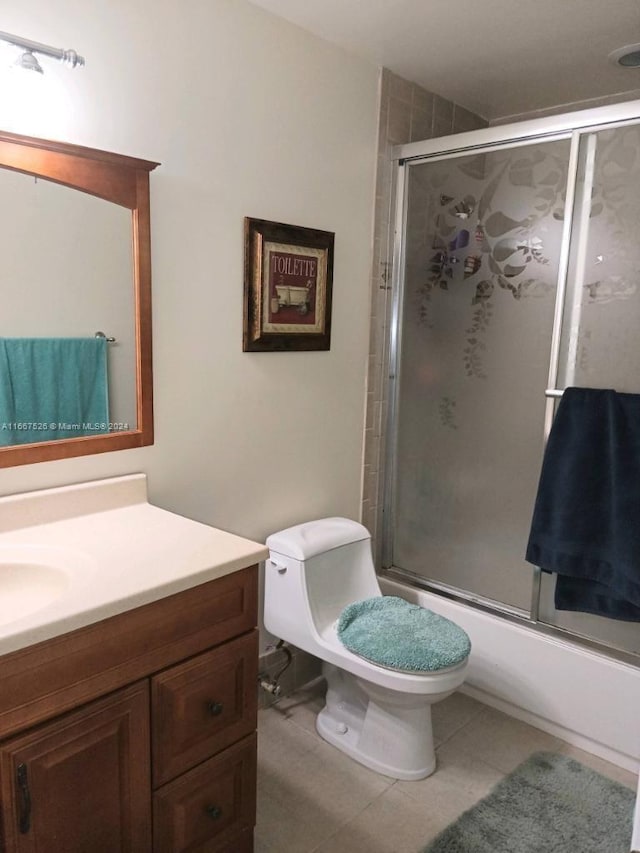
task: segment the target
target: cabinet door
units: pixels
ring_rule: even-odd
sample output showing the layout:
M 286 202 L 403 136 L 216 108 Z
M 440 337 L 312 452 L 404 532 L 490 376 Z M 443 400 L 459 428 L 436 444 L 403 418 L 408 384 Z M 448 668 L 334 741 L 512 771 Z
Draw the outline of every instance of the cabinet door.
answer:
M 150 819 L 149 699 L 148 682 L 143 681 L 0 744 L 0 788 L 6 853 L 149 853 L 151 840 Z

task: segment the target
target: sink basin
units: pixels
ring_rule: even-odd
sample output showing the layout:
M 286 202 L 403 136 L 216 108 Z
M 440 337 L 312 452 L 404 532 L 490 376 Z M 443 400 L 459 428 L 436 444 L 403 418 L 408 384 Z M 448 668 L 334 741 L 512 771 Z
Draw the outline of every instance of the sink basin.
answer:
M 11 622 L 29 615 L 45 607 L 60 597 L 69 586 L 69 577 L 61 570 L 47 566 L 30 563 L 0 563 L 0 625 Z
M 82 555 L 55 548 L 43 548 L 36 546 L 18 546 L 0 549 L 0 626 L 22 619 L 50 605 L 66 593 L 74 583 L 78 568 L 82 568 Z

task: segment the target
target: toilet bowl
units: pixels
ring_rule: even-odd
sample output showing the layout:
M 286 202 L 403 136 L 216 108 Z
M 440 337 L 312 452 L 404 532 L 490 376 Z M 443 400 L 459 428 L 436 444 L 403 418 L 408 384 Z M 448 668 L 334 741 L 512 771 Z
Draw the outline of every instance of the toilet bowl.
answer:
M 463 683 L 468 657 L 449 667 L 426 671 L 410 671 L 383 666 L 348 650 L 338 636 L 338 620 L 345 607 L 355 602 L 382 596 L 372 561 L 370 533 L 359 523 L 343 518 L 327 518 L 295 526 L 269 536 L 266 542 L 270 555 L 265 565 L 264 623 L 267 630 L 276 636 L 321 659 L 327 683 L 326 703 L 316 720 L 317 730 L 323 738 L 362 764 L 382 774 L 403 780 L 417 780 L 430 775 L 435 768 L 430 705 L 447 697 Z

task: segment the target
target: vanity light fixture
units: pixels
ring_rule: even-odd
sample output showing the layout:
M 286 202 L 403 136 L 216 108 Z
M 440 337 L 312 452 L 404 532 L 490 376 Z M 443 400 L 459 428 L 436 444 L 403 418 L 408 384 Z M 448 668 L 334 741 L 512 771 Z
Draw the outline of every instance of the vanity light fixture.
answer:
M 4 32 L 0 31 L 0 40 L 18 48 L 24 51 L 16 61 L 15 66 L 42 74 L 43 70 L 35 54 L 46 56 L 60 61 L 73 68 L 77 66 L 84 66 L 85 62 L 84 57 L 80 56 L 75 50 L 55 48 L 51 46 L 26 39 Z

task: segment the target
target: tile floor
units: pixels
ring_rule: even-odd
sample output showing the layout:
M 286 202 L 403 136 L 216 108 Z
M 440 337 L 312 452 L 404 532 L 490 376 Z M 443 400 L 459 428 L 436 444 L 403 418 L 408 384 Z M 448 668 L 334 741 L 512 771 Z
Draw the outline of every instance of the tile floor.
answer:
M 562 752 L 634 789 L 637 781 L 632 774 L 459 693 L 433 707 L 433 722 L 438 764 L 435 774 L 419 782 L 405 782 L 378 775 L 354 762 L 319 737 L 314 730 L 315 715 L 322 706 L 323 681 L 319 681 L 259 712 L 258 769 L 258 811 L 255 849 L 257 853 L 416 853 L 454 819 L 489 793 L 493 786 L 533 752 L 540 750 Z

